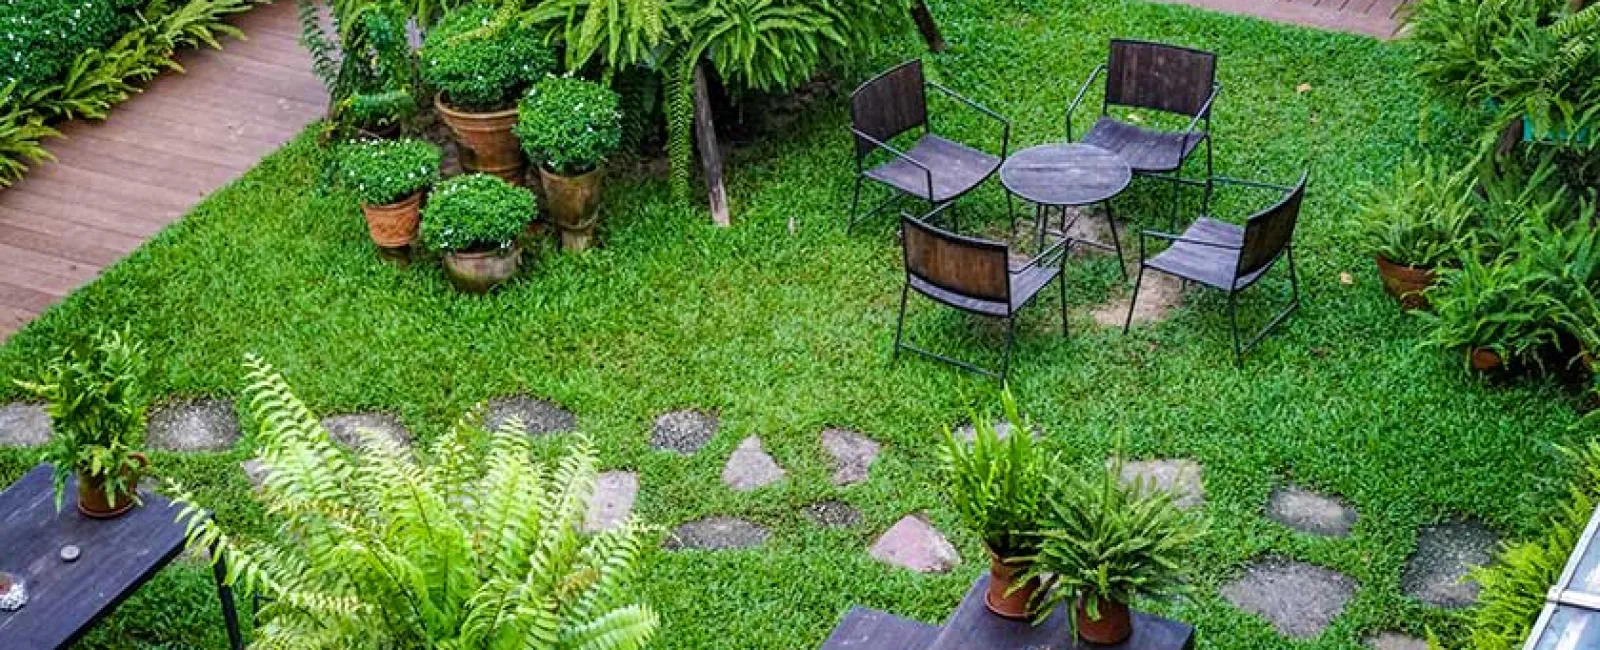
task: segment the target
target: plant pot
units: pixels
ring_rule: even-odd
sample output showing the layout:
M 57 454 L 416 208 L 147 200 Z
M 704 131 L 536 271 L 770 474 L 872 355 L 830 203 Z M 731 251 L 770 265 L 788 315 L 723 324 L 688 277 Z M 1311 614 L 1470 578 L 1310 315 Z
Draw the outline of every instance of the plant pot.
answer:
M 444 262 L 449 278 L 456 288 L 464 292 L 478 294 L 485 293 L 511 278 L 517 270 L 521 259 L 521 245 L 514 244 L 509 247 L 498 247 L 480 250 L 453 251 L 444 254 Z
M 1394 263 L 1381 256 L 1374 256 L 1386 293 L 1399 300 L 1402 310 L 1431 310 L 1428 300 L 1422 292 L 1436 283 L 1437 275 L 1433 269 L 1411 267 Z
M 494 174 L 515 185 L 523 185 L 524 158 L 519 143 L 512 130 L 519 117 L 515 107 L 504 110 L 484 113 L 463 112 L 451 109 L 437 95 L 435 101 L 437 110 L 462 146 L 461 165 L 469 171 Z
M 102 478 L 90 476 L 80 471 L 77 475 L 77 508 L 84 516 L 100 519 L 108 519 L 122 515 L 135 505 L 131 495 L 112 495 L 107 491 Z M 135 491 L 144 469 L 149 466 L 147 457 L 139 453 L 134 453 L 129 456 L 136 462 L 137 468 L 123 468 L 122 475 L 125 484 Z
M 1501 355 L 1492 349 L 1482 348 L 1473 348 L 1468 353 L 1470 366 L 1473 370 L 1481 372 L 1490 372 L 1500 369 L 1504 364 L 1504 360 Z
M 553 223 L 560 231 L 562 247 L 568 250 L 584 250 L 592 245 L 594 226 L 598 219 L 603 170 L 599 168 L 576 176 L 561 176 L 540 167 L 539 172 L 546 199 L 546 205 Z
M 1090 617 L 1083 600 L 1080 599 L 1075 609 L 1076 623 L 1078 635 L 1081 639 L 1092 644 L 1115 645 L 1127 639 L 1132 634 L 1132 626 L 1130 610 L 1126 604 L 1103 599 L 1099 603 L 1100 618 L 1096 620 Z
M 1015 583 L 1017 577 L 1024 573 L 1024 567 L 1004 563 L 1002 559 L 991 552 L 990 579 L 985 597 L 985 606 L 996 615 L 1008 619 L 1023 620 L 1028 618 L 1028 604 L 1041 584 L 1038 578 L 1033 578 L 1008 596 L 1007 594 Z
M 406 198 L 394 203 L 382 205 L 371 205 L 363 203 L 362 207 L 372 240 L 381 248 L 391 249 L 409 246 L 417 235 L 420 219 L 419 208 L 424 193 L 419 191 Z

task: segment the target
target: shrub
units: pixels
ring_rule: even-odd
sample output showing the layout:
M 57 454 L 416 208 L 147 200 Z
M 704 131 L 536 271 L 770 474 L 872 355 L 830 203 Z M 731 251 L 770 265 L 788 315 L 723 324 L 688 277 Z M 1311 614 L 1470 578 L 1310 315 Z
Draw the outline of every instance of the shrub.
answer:
M 447 252 L 494 247 L 507 248 L 534 217 L 536 206 L 534 196 L 525 189 L 515 187 L 498 177 L 485 174 L 470 174 L 449 179 L 439 184 L 431 194 L 422 214 L 421 232 L 423 241 L 432 249 Z
M 609 89 L 593 82 L 571 77 L 550 77 L 535 84 L 521 102 L 516 133 L 530 158 L 542 161 L 546 168 L 560 175 L 573 176 L 595 169 L 619 146 L 621 138 L 621 118 L 618 95 Z
M 53 83 L 64 74 L 78 56 L 88 50 L 105 48 L 133 24 L 132 7 L 110 0 L 0 0 L 0 86 L 16 80 L 21 88 L 30 90 Z
M 473 2 L 451 12 L 428 34 L 420 54 L 422 75 L 425 82 L 442 93 L 448 104 L 462 110 L 484 112 L 509 108 L 529 84 L 548 75 L 555 67 L 554 53 L 542 40 L 537 31 L 515 20 L 500 19 L 491 5 Z
M 298 16 L 301 27 L 300 43 L 311 53 L 314 72 L 328 90 L 330 96 L 329 127 L 337 137 L 349 137 L 361 130 L 379 130 L 397 126 L 416 111 L 417 71 L 416 58 L 405 33 L 408 16 L 400 5 L 391 2 L 356 4 L 336 2 L 331 5 L 335 24 L 340 27 L 331 34 L 324 29 L 322 5 L 312 0 L 298 0 Z
M 355 192 L 361 202 L 370 205 L 385 205 L 399 201 L 425 188 L 438 180 L 442 154 L 438 147 L 426 141 L 405 139 L 394 141 L 371 141 L 349 145 L 338 163 L 343 186 Z
M 1409 161 L 1401 166 L 1387 185 L 1368 188 L 1361 202 L 1358 218 L 1366 248 L 1394 263 L 1419 268 L 1433 268 L 1452 264 L 1471 224 L 1469 173 L 1455 172 L 1431 160 Z
M 991 421 L 974 418 L 975 438 L 969 445 L 947 430 L 941 457 L 945 478 L 945 488 L 952 504 L 967 526 L 981 537 L 987 549 L 1004 560 L 1037 552 L 1035 532 L 1039 527 L 1040 509 L 1048 487 L 1044 454 L 1035 446 L 1027 426 L 1019 416 L 1014 400 L 1007 391 L 1002 398 L 1012 433 L 1004 440 L 1000 440 Z
M 1420 314 L 1432 326 L 1423 344 L 1442 350 L 1462 352 L 1465 364 L 1474 348 L 1492 350 L 1508 362 L 1515 359 L 1538 362 L 1538 352 L 1557 344 L 1560 331 L 1558 327 L 1564 307 L 1555 297 L 1541 291 L 1539 279 L 1527 263 L 1508 254 L 1487 262 L 1467 255 L 1461 267 L 1441 270 L 1439 283 L 1425 292 L 1435 311 Z

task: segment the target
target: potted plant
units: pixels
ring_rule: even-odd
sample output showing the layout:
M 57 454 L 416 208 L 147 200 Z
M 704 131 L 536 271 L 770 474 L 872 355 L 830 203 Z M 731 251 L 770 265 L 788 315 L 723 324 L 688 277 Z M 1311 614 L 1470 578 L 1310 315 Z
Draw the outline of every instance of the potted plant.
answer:
M 441 252 L 450 278 L 457 288 L 472 293 L 484 293 L 507 280 L 517 271 L 522 251 L 516 239 L 535 215 L 536 200 L 530 192 L 512 185 L 498 177 L 485 174 L 469 174 L 448 179 L 437 186 L 422 214 L 421 232 L 423 241 L 430 248 Z
M 518 119 L 516 101 L 532 81 L 545 77 L 555 66 L 554 54 L 535 30 L 517 19 L 500 15 L 489 3 L 466 3 L 443 18 L 437 26 L 428 32 L 420 53 L 422 79 L 438 93 L 435 98 L 438 112 L 464 147 L 462 165 L 470 171 L 491 173 L 515 184 L 522 184 L 524 164 L 518 142 L 512 130 Z
M 1034 533 L 1038 527 L 1039 510 L 1047 488 L 1045 456 L 1037 447 L 1023 422 L 1009 393 L 1002 393 L 1002 399 L 1012 434 L 1001 440 L 991 422 L 974 417 L 975 435 L 970 444 L 959 439 L 947 429 L 942 457 L 947 495 L 966 525 L 981 538 L 990 558 L 990 578 L 984 602 L 991 612 L 1006 618 L 1023 619 L 1028 617 L 1028 606 L 1040 584 L 1038 575 L 1019 580 L 1029 566 L 1021 559 L 1038 553 Z
M 1400 167 L 1391 183 L 1380 188 L 1370 188 L 1361 203 L 1358 218 L 1365 245 L 1373 254 L 1385 291 L 1399 301 L 1403 310 L 1425 310 L 1429 307 L 1424 291 L 1437 281 L 1437 268 L 1454 263 L 1460 245 L 1467 233 L 1472 217 L 1470 188 L 1466 171 L 1452 172 L 1430 160 L 1410 161 Z
M 422 140 L 403 139 L 392 141 L 368 141 L 347 146 L 339 163 L 339 172 L 344 186 L 354 192 L 359 200 L 373 241 L 381 248 L 399 248 L 407 246 L 415 239 L 420 219 L 420 207 L 424 190 L 439 179 L 441 152 L 437 146 Z
M 1473 256 L 1463 258 L 1461 268 L 1444 270 L 1439 284 L 1426 292 L 1435 312 L 1424 316 L 1431 327 L 1425 340 L 1425 345 L 1448 351 L 1461 351 L 1468 366 L 1477 371 L 1486 372 L 1508 368 L 1513 361 L 1538 360 L 1537 352 L 1557 343 L 1565 307 L 1556 297 L 1544 291 L 1540 285 L 1542 278 L 1528 268 L 1527 258 L 1507 253 L 1485 263 Z
M 1042 594 L 1034 600 L 1032 611 L 1039 623 L 1062 604 L 1073 607 L 1068 623 L 1075 636 L 1094 644 L 1117 644 L 1133 633 L 1129 604 L 1135 598 L 1173 595 L 1184 591 L 1183 570 L 1193 544 L 1205 533 L 1205 520 L 1177 507 L 1174 493 L 1149 487 L 1143 479 L 1127 483 L 1121 481 L 1121 460 L 1085 473 L 1070 472 L 1053 477 L 1042 511 L 1045 528 L 1038 535 L 1039 552 L 1023 560 L 1030 564 L 1026 577 L 1043 580 Z
M 39 382 L 16 382 L 19 386 L 48 401 L 53 436 L 44 449 L 43 460 L 52 464 L 57 510 L 61 508 L 68 477 L 76 475 L 78 510 L 87 517 L 108 518 L 119 516 L 140 502 L 137 492 L 138 482 L 150 463 L 140 450 L 145 426 L 145 402 L 142 390 L 143 348 L 120 333 L 112 331 L 68 345 L 59 357 L 48 364 Z
M 622 133 L 618 94 L 599 84 L 569 76 L 548 78 L 535 84 L 520 103 L 516 134 L 529 158 L 539 162 L 539 174 L 552 220 L 560 230 L 563 248 L 580 251 L 590 245 L 598 213 L 604 162 L 619 146 Z

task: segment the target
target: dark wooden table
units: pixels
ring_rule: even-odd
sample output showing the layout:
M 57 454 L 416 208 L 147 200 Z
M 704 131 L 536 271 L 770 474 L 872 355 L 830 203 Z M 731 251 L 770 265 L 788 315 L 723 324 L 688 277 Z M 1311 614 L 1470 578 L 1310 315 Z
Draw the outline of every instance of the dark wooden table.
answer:
M 19 650 L 39 650 L 69 646 L 179 554 L 185 545 L 185 527 L 174 519 L 179 511 L 169 500 L 142 489 L 142 505 L 115 519 L 97 520 L 80 515 L 72 502 L 76 491 L 75 480 L 68 481 L 62 510 L 56 511 L 50 466 L 42 465 L 28 472 L 20 481 L 0 493 L 0 569 L 21 576 L 26 583 L 28 603 L 17 612 L 0 612 L 0 647 Z M 213 568 L 231 647 L 238 649 L 244 647 L 231 592 L 221 581 L 226 569 L 219 561 Z M 82 555 L 73 563 L 60 560 L 60 549 L 68 544 L 78 546 Z
M 1011 155 L 1002 165 L 999 172 L 1001 183 L 1011 194 L 1036 206 L 1035 221 L 1039 247 L 1042 248 L 1051 211 L 1060 213 L 1060 225 L 1056 235 L 1066 237 L 1071 224 L 1067 220 L 1067 207 L 1104 204 L 1113 243 L 1073 238 L 1076 242 L 1115 252 L 1121 259 L 1122 253 L 1111 201 L 1130 185 L 1133 175 L 1130 166 L 1117 154 L 1096 146 L 1078 143 L 1054 143 L 1031 147 Z

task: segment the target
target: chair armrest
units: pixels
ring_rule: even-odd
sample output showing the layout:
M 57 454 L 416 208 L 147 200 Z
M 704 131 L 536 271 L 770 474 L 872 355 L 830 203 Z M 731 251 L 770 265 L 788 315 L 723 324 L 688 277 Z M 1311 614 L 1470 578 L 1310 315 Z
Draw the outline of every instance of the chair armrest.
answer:
M 1075 112 L 1085 97 L 1091 85 L 1106 69 L 1106 65 L 1102 64 L 1096 67 L 1081 87 L 1073 101 L 1069 105 L 1066 112 L 1066 135 L 1069 142 L 1073 140 L 1072 127 L 1073 123 L 1072 120 Z
M 1009 146 L 1009 138 L 1011 130 L 1011 122 L 997 112 L 979 104 L 940 84 L 927 80 L 926 85 L 979 112 L 999 122 L 1003 127 L 1003 134 L 1001 152 L 1001 159 L 1007 158 Z
M 1193 117 L 1185 131 L 1186 138 L 1193 134 L 1200 120 L 1209 117 L 1212 104 L 1220 93 L 1222 86 L 1220 83 L 1215 83 L 1211 93 L 1200 109 Z
M 1141 239 L 1141 250 L 1144 242 L 1144 238 L 1149 237 L 1169 241 L 1175 243 L 1185 243 L 1199 245 L 1228 250 L 1242 250 L 1242 246 L 1237 246 L 1225 244 L 1217 242 L 1183 237 L 1178 235 L 1156 231 L 1145 230 L 1140 233 Z
M 894 156 L 909 163 L 922 170 L 927 179 L 928 199 L 932 203 L 934 195 L 932 173 L 930 168 L 890 145 L 868 135 L 855 128 L 850 129 L 855 136 L 866 140 L 878 148 L 888 152 Z M 858 173 L 860 173 L 862 156 L 857 155 Z
M 1013 270 L 1010 270 L 1010 274 L 1014 275 L 1039 265 L 1045 261 L 1053 259 L 1059 259 L 1065 254 L 1065 250 L 1070 247 L 1072 240 L 1069 238 L 1062 238 L 1043 251 L 1036 255 L 1025 264 Z

